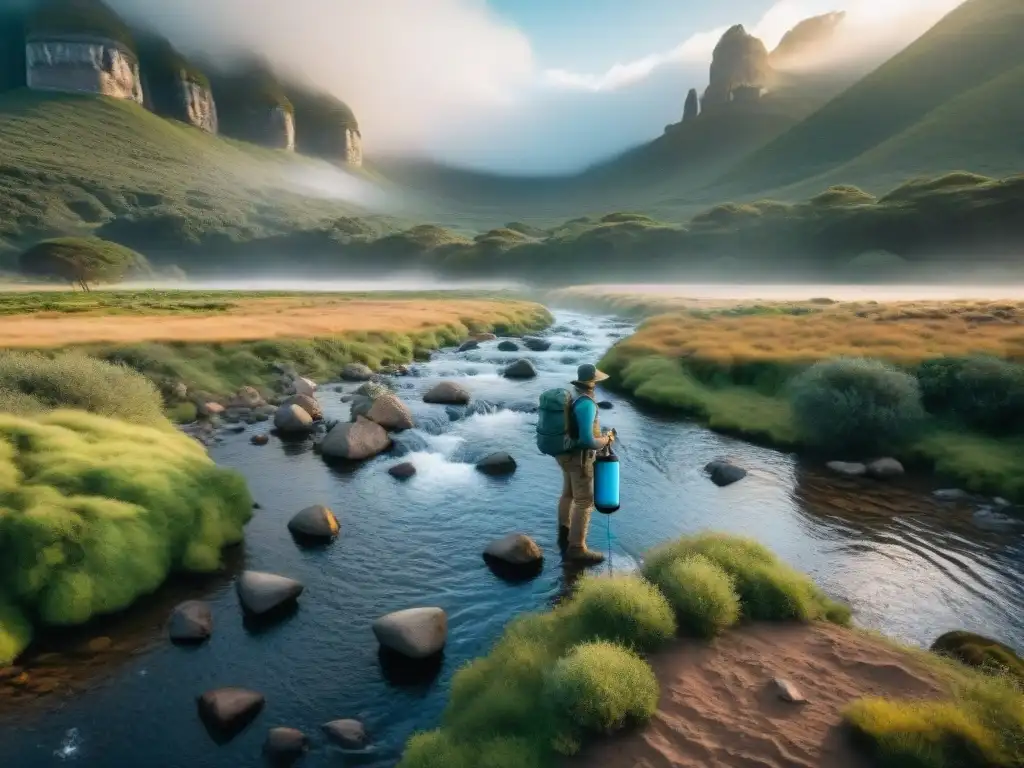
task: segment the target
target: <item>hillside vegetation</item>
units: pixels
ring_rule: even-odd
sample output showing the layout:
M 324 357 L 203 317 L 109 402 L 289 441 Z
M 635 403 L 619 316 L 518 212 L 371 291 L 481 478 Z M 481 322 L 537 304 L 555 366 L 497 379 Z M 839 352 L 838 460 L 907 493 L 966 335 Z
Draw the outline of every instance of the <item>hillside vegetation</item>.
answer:
M 738 164 L 722 178 L 724 187 L 754 191 L 779 188 L 858 161 L 859 175 L 854 182 L 888 171 L 885 162 L 899 155 L 898 147 L 912 152 L 894 171 L 917 173 L 949 171 L 959 167 L 980 170 L 997 167 L 1006 172 L 1008 162 L 1019 169 L 1023 148 L 1013 115 L 1021 107 L 1013 95 L 1014 71 L 1021 67 L 1020 42 L 1024 37 L 1024 6 L 1016 0 L 967 0 L 917 41 L 806 119 Z M 929 144 L 944 137 L 958 137 L 956 143 Z M 862 158 L 877 148 L 877 155 Z

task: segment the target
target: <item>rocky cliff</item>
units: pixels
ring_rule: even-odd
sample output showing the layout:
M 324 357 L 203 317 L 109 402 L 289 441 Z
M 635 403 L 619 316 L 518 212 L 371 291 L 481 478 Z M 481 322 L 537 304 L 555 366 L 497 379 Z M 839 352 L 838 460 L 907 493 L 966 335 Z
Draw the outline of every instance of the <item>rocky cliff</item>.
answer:
M 150 36 L 140 38 L 138 44 L 144 88 L 146 107 L 157 114 L 184 122 L 211 133 L 218 133 L 218 116 L 216 106 L 207 76 L 172 47 L 166 40 Z
M 297 151 L 352 166 L 360 166 L 362 162 L 362 139 L 358 123 L 351 109 L 333 96 L 294 86 L 287 92 L 295 110 Z
M 688 93 L 684 108 L 684 113 L 683 118 L 684 122 L 692 120 L 699 116 L 699 97 L 696 88 L 691 88 Z
M 243 68 L 229 74 L 214 74 L 211 79 L 213 95 L 216 101 L 220 129 L 223 134 L 242 140 L 273 148 L 294 151 L 296 147 L 296 125 L 293 106 L 279 81 L 264 62 L 250 62 Z
M 835 33 L 846 17 L 846 12 L 833 12 L 804 20 L 785 34 L 779 44 L 770 54 L 770 64 L 775 67 L 785 66 L 801 56 L 812 55 L 828 45 Z
M 771 84 L 773 71 L 769 63 L 769 56 L 767 48 L 761 40 L 747 33 L 743 25 L 736 25 L 726 32 L 714 49 L 710 72 L 710 83 L 704 94 L 703 105 L 704 109 L 715 108 L 730 102 L 734 90 L 742 86 L 765 88 Z
M 26 71 L 27 87 L 36 89 L 93 93 L 143 103 L 144 97 L 138 62 L 134 54 L 115 41 L 96 37 L 67 35 L 49 36 L 30 38 L 26 41 Z

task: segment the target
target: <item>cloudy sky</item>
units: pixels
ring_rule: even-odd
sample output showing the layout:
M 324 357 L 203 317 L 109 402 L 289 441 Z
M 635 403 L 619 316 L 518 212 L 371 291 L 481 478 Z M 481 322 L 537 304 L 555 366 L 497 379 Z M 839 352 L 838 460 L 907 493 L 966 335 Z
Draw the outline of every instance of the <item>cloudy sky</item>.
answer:
M 361 122 L 367 153 L 417 153 L 455 164 L 508 172 L 557 172 L 577 168 L 659 135 L 666 124 L 679 120 L 688 88 L 706 86 L 712 49 L 725 28 L 740 22 L 772 48 L 787 30 L 806 17 L 839 9 L 849 13 L 840 44 L 847 54 L 882 55 L 907 44 L 963 0 L 657 0 L 270 0 L 109 0 L 121 12 L 159 27 L 184 49 L 211 51 L 262 50 L 281 68 L 313 82 L 349 102 Z

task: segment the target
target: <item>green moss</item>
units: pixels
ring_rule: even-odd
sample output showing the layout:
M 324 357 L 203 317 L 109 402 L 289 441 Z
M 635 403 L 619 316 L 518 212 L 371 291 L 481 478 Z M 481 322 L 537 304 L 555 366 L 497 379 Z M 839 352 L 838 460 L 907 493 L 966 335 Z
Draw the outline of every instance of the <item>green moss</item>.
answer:
M 5 555 L 0 565 L 0 583 L 13 602 L 45 625 L 73 625 L 85 622 L 95 615 L 118 611 L 157 588 L 173 570 L 213 572 L 221 563 L 221 548 L 242 540 L 243 526 L 251 517 L 252 500 L 240 475 L 217 468 L 195 441 L 171 429 L 139 426 L 81 412 L 57 411 L 30 418 L 0 415 L 0 496 L 4 501 L 0 529 Z
M 33 631 L 31 623 L 20 608 L 4 600 L 0 604 L 0 668 L 17 658 L 22 651 L 27 648 L 32 639 Z
M 1024 660 L 1010 646 L 980 635 L 962 631 L 953 631 L 940 636 L 931 646 L 932 651 L 949 656 L 968 666 L 999 675 L 1008 675 L 1017 679 L 1024 685 Z

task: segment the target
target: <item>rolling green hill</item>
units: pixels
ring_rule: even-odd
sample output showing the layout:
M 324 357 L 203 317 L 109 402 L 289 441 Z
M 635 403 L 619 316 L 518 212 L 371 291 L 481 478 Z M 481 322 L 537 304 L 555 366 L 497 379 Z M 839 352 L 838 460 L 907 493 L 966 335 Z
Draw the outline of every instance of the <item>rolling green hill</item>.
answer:
M 0 242 L 10 249 L 48 236 L 83 233 L 118 217 L 151 222 L 155 228 L 197 233 L 220 233 L 227 239 L 243 239 L 310 226 L 342 215 L 361 212 L 356 205 L 337 200 L 312 199 L 289 189 L 288 180 L 305 170 L 325 172 L 332 167 L 315 160 L 210 135 L 182 123 L 160 118 L 134 103 L 87 95 L 47 94 L 22 90 L 0 95 Z
M 967 0 L 917 41 L 796 126 L 737 163 L 714 188 L 722 193 L 774 190 L 809 179 L 818 187 L 824 177 L 839 180 L 840 170 L 857 175 L 843 180 L 884 186 L 892 182 L 895 174 L 912 175 L 941 172 L 956 168 L 1005 174 L 1019 169 L 1024 161 L 1019 135 L 1019 96 L 1013 95 L 1024 48 L 1024 4 L 1019 0 Z M 898 157 L 898 168 L 890 165 Z

